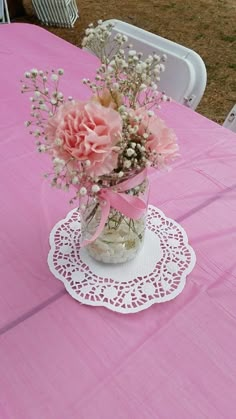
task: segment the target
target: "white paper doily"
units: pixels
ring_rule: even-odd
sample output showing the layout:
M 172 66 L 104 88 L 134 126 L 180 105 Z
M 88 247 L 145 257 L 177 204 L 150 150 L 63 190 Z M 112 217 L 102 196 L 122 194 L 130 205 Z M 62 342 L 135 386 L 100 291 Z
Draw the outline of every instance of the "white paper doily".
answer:
M 121 313 L 134 313 L 145 309 L 156 303 L 166 302 L 176 297 L 184 288 L 187 274 L 191 272 L 195 264 L 195 253 L 188 243 L 188 239 L 185 230 L 177 223 L 167 217 L 158 209 L 150 204 L 147 219 L 147 229 L 145 235 L 144 246 L 134 259 L 122 264 L 105 264 L 96 261 L 88 255 L 85 248 L 80 249 L 80 242 L 81 234 L 78 208 L 69 212 L 66 218 L 58 222 L 50 233 L 50 243 L 51 249 L 48 256 L 48 265 L 54 276 L 62 281 L 71 296 L 82 303 L 94 306 L 102 306 Z

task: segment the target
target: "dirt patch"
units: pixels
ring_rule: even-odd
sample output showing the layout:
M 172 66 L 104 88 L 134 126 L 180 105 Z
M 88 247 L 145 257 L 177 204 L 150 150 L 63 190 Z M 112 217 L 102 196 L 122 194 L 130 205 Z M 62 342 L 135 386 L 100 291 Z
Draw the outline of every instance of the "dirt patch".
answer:
M 75 45 L 80 46 L 85 29 L 90 22 L 95 22 L 99 19 L 107 19 L 114 18 L 122 20 L 182 44 L 194 50 L 200 54 L 206 64 L 208 77 L 207 87 L 197 111 L 216 122 L 222 123 L 229 111 L 236 102 L 236 7 L 235 0 L 181 0 L 128 0 L 122 0 L 118 2 L 114 0 L 101 0 L 97 1 L 77 0 L 80 16 L 73 29 L 45 27 L 50 31 Z M 30 0 L 23 0 L 24 5 L 27 15 L 14 20 L 41 25 L 35 16 Z

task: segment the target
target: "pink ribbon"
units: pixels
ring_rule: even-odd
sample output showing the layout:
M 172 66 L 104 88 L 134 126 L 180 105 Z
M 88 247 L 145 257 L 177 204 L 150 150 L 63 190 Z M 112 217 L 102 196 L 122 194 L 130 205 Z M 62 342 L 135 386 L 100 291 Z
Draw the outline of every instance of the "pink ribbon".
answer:
M 144 170 L 137 175 L 121 183 L 116 186 L 109 188 L 105 188 L 101 189 L 98 193 L 98 197 L 101 208 L 101 217 L 99 225 L 96 231 L 90 240 L 84 240 L 81 244 L 81 248 L 94 241 L 95 241 L 102 231 L 108 218 L 110 211 L 111 207 L 117 210 L 127 217 L 134 219 L 138 219 L 145 214 L 146 208 L 146 203 L 141 199 L 136 196 L 131 195 L 124 193 L 124 192 L 137 186 L 141 184 L 145 179 L 147 174 L 147 170 Z

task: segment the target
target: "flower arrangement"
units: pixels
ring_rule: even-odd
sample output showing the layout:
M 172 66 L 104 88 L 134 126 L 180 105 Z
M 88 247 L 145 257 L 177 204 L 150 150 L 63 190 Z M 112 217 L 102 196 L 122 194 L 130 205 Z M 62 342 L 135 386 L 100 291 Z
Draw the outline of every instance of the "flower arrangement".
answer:
M 129 45 L 127 37 L 121 34 L 113 35 L 113 25 L 98 21 L 98 26 L 88 25 L 83 42 L 83 46 L 95 53 L 102 63 L 97 70 L 94 80 L 84 79 L 83 83 L 91 90 L 91 97 L 86 101 L 65 97 L 59 89 L 59 81 L 64 72 L 62 68 L 51 72 L 34 69 L 25 73 L 22 83 L 22 92 L 33 93 L 30 99 L 32 103 L 31 118 L 25 123 L 35 138 L 38 151 L 48 153 L 52 159 L 53 173 L 46 176 L 51 178 L 51 185 L 67 191 L 73 184 L 75 194 L 70 203 L 79 200 L 82 212 L 86 213 L 86 225 L 90 225 L 89 240 L 85 240 L 85 244 L 92 243 L 92 247 L 106 226 L 109 230 L 119 229 L 123 221 L 127 229 L 134 231 L 137 237 L 143 235 L 134 226 L 134 220 L 142 218 L 144 211 L 142 196 L 146 187 L 146 168 L 153 167 L 159 169 L 167 166 L 178 154 L 178 147 L 175 134 L 156 113 L 161 103 L 170 99 L 163 93 L 158 91 L 158 84 L 161 74 L 165 69 L 166 56 L 161 57 L 154 53 L 145 59 Z M 132 241 L 127 245 L 132 247 Z

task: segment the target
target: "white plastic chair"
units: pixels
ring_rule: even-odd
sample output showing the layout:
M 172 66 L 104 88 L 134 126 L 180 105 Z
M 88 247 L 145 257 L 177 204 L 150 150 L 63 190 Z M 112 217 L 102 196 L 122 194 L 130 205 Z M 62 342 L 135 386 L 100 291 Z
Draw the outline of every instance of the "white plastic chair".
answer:
M 159 90 L 164 92 L 173 99 L 195 110 L 202 97 L 205 90 L 207 77 L 206 68 L 202 58 L 194 51 L 176 43 L 119 20 L 111 19 L 103 23 L 114 23 L 113 31 L 114 35 L 118 32 L 125 34 L 129 38 L 128 43 L 132 44 L 134 49 L 143 53 L 144 59 L 151 53 L 155 52 L 160 55 L 167 54 L 166 70 L 162 73 L 159 85 Z
M 52 25 L 62 27 L 73 27 L 75 22 L 79 16 L 76 0 L 32 0 L 33 5 L 35 9 L 37 16 L 42 23 L 48 25 Z
M 223 124 L 223 126 L 229 129 L 234 132 L 236 132 L 236 104 L 235 104 L 227 116 Z
M 10 23 L 9 11 L 8 10 L 7 0 L 0 0 L 0 24 L 3 23 Z

